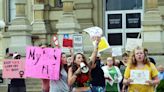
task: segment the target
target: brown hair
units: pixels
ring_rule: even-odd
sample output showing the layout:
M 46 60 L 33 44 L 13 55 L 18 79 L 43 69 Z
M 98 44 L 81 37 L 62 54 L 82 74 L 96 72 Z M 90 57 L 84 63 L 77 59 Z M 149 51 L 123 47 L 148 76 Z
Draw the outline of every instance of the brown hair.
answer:
M 72 67 L 73 69 L 73 74 L 77 69 L 78 67 L 76 63 L 74 62 L 77 56 L 77 55 L 81 55 L 83 59 L 82 63 L 83 61 L 87 67 L 88 66 L 89 67 L 85 56 L 83 56 L 85 55 L 81 53 L 77 53 L 74 55 Z
M 138 50 L 143 50 L 144 56 L 143 64 L 147 64 L 150 65 L 150 62 L 147 56 L 144 51 L 144 48 L 138 46 L 138 47 L 135 48 L 131 53 L 128 61 L 131 68 L 132 67 L 133 67 L 137 65 L 137 61 L 135 57 L 135 51 Z
M 128 57 L 129 56 L 128 52 L 126 52 L 122 54 L 122 57 L 126 57 L 124 56 Z
M 113 62 L 113 66 L 115 63 L 115 59 L 116 61 L 115 57 L 107 57 L 107 59 L 110 58 Z M 108 60 L 106 63 L 107 65 Z

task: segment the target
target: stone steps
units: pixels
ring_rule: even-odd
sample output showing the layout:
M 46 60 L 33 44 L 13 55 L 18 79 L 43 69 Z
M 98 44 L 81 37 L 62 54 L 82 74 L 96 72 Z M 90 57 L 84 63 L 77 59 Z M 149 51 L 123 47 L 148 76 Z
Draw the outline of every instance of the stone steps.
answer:
M 30 79 L 26 79 L 26 92 L 41 92 L 42 91 L 41 86 L 41 80 L 39 79 L 34 79 L 28 78 Z

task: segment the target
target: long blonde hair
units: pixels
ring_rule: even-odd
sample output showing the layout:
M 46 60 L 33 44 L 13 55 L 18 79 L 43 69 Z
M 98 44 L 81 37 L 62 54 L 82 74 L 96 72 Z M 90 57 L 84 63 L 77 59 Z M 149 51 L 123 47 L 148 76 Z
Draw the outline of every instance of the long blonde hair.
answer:
M 144 54 L 144 57 L 143 64 L 147 64 L 150 65 L 150 61 L 144 51 L 144 48 L 142 47 L 138 47 L 140 46 L 137 47 L 132 51 L 128 60 L 128 62 L 130 66 L 131 67 L 135 67 L 137 65 L 137 61 L 135 57 L 135 51 L 138 50 L 142 50 Z

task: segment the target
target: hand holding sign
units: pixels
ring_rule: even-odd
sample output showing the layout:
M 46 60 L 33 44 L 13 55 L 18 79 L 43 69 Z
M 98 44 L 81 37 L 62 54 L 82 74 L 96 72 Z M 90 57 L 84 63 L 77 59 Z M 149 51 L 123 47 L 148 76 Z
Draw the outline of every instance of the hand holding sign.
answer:
M 91 27 L 83 30 L 86 32 L 90 35 L 91 39 L 95 39 L 93 38 L 97 36 L 100 37 L 101 37 L 103 33 L 101 28 L 96 26 L 97 27 Z

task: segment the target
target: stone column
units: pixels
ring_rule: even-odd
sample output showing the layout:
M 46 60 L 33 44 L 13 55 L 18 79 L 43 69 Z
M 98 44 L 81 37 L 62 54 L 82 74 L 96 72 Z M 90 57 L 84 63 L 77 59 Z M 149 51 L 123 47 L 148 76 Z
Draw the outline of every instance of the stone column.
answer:
M 26 7 L 26 0 L 16 0 L 16 4 L 15 2 L 16 8 L 16 17 L 12 22 L 8 29 L 11 37 L 9 48 L 9 52 L 12 53 L 17 52 L 24 56 L 25 56 L 25 50 L 26 46 L 31 45 L 31 35 L 32 27 L 31 27 L 29 22 L 26 16 L 25 17 Z
M 164 0 L 158 0 L 158 8 L 161 14 L 163 20 L 164 21 Z M 162 27 L 164 31 L 164 22 L 163 22 Z
M 155 9 L 155 11 L 158 7 L 158 0 L 147 0 L 146 3 L 146 5 L 147 7 L 146 6 L 147 10 L 150 10 L 148 11 L 153 10 Z
M 0 23 L 1 21 L 0 26 L 0 62 L 3 58 L 3 46 L 2 42 L 3 34 L 2 36 L 3 31 L 3 27 L 2 29 L 3 26 L 2 27 L 3 24 L 2 20 L 3 21 L 4 20 L 3 17 L 3 11 L 4 13 L 3 9 L 4 11 L 3 4 L 3 0 L 0 0 Z
M 143 26 L 143 46 L 147 48 L 148 48 L 149 52 L 153 54 L 160 54 L 164 53 L 164 39 L 163 41 L 164 36 L 164 32 L 161 26 L 162 24 L 162 19 L 160 11 L 158 9 L 158 0 L 146 0 L 145 6 L 147 6 L 145 10 L 146 10 L 144 15 L 144 19 L 142 23 L 144 24 L 142 24 Z
M 65 34 L 69 34 L 69 38 L 70 37 L 74 36 L 72 35 L 79 32 L 78 30 L 80 29 L 80 26 L 76 18 L 75 17 L 74 13 L 73 12 L 73 4 L 74 0 L 62 0 L 63 4 L 63 13 L 61 17 L 56 25 L 57 30 L 58 28 L 58 33 L 56 33 L 60 36 L 58 36 L 60 45 L 63 51 L 68 52 L 68 49 L 63 47 L 62 46 L 63 42 L 62 44 L 63 35 Z
M 34 13 L 34 18 L 32 26 L 33 28 L 32 34 L 36 36 L 39 36 L 40 39 L 42 39 L 42 43 L 45 43 L 46 41 L 46 35 L 47 31 L 45 23 L 44 13 L 46 12 L 44 12 L 45 8 L 45 0 L 34 0 L 33 10 L 32 10 Z M 37 43 L 39 42 L 34 42 Z

